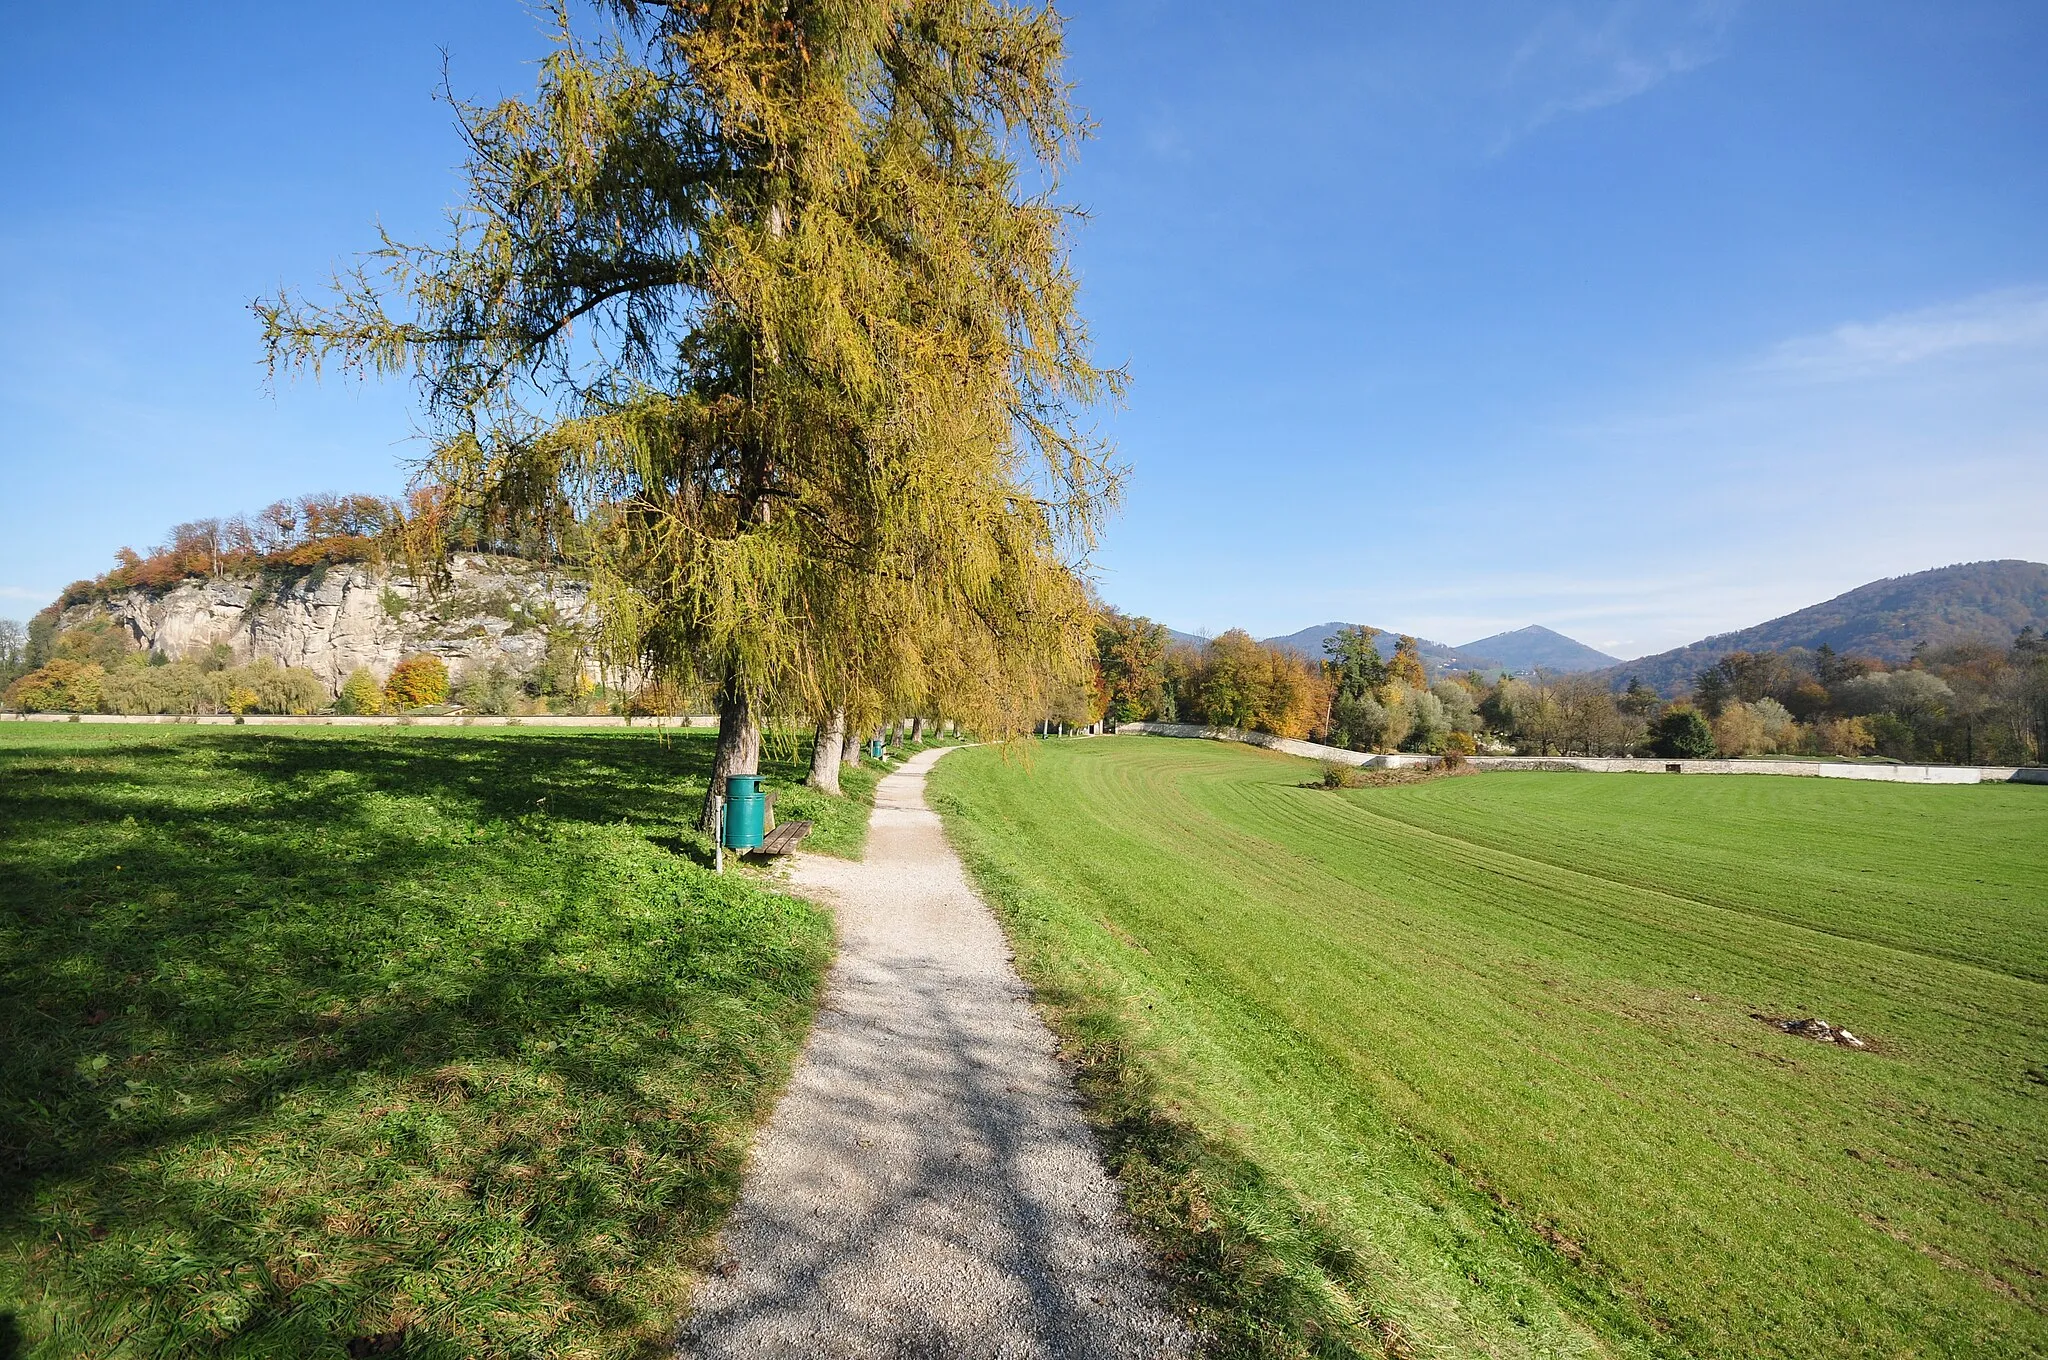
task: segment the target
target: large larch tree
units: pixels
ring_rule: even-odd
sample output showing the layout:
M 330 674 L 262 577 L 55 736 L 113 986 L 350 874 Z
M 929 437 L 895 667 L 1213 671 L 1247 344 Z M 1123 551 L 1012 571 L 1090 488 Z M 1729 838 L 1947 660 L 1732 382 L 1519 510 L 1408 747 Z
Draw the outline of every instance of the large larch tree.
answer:
M 611 0 L 608 33 L 579 35 L 563 9 L 533 97 L 456 109 L 468 150 L 468 191 L 440 245 L 407 245 L 387 238 L 316 302 L 288 296 L 256 303 L 272 367 L 414 375 L 434 438 L 422 475 L 489 517 L 576 541 L 617 654 L 716 693 L 721 727 L 713 780 L 755 769 L 763 713 L 837 714 L 854 725 L 902 703 L 944 708 L 990 733 L 1021 730 L 1049 686 L 1080 671 L 1091 648 L 1089 601 L 1078 570 L 1117 491 L 1118 468 L 1080 423 L 1089 407 L 1119 394 L 1122 376 L 1092 363 L 1066 250 L 1075 213 L 1057 200 L 1057 175 L 1082 131 L 1062 75 L 1063 27 L 1051 9 L 963 0 Z

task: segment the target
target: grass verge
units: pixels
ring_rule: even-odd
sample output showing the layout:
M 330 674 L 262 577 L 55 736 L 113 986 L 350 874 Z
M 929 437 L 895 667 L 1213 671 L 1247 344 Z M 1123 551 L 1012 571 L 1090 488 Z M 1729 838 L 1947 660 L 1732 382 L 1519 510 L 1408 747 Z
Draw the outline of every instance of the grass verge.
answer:
M 712 876 L 691 823 L 709 764 L 708 736 L 414 729 L 185 730 L 81 725 L 0 730 L 0 1257 L 0 1331 L 23 1356 L 618 1356 L 667 1354 L 690 1276 L 737 1190 L 744 1143 L 781 1085 L 809 1019 L 831 949 L 827 917 L 745 875 Z M 874 779 L 849 770 L 851 797 L 830 801 L 793 788 L 801 769 L 770 762 L 785 816 L 812 817 L 822 849 L 857 852 Z
M 1028 770 L 985 750 L 953 756 L 933 774 L 933 797 L 1069 1046 L 1126 1198 L 1224 1355 L 2037 1355 L 2048 1343 L 2042 1134 L 2048 1085 L 2048 997 L 2039 975 L 2048 803 L 2025 787 L 1901 788 L 1814 780 L 1495 774 L 1335 793 L 1301 787 L 1312 766 L 1267 752 L 1142 737 L 1039 748 Z M 1864 1053 L 1785 1034 L 1754 1016 L 1818 1015 L 1874 1040 Z

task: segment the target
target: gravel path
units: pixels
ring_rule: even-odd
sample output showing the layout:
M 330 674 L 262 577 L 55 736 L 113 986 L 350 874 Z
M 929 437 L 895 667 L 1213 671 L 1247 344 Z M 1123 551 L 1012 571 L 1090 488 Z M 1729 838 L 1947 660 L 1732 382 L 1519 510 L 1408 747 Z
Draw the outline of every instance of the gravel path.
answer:
M 921 752 L 879 785 L 864 863 L 803 855 L 792 873 L 797 890 L 830 902 L 837 914 L 841 948 L 822 1011 L 785 1096 L 755 1145 L 745 1187 L 680 1342 L 685 1357 L 766 1357 L 1183 1357 L 1192 1349 L 1183 1330 L 1164 1310 L 1090 1139 L 1049 1032 L 1033 1011 L 997 924 L 973 891 L 923 794 L 925 774 L 945 750 Z

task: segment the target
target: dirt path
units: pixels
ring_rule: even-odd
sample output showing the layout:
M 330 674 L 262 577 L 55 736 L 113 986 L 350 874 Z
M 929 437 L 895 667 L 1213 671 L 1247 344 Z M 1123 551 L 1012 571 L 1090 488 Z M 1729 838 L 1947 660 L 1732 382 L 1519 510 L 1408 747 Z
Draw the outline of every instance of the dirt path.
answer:
M 786 1094 L 757 1143 L 741 1200 L 720 1241 L 720 1261 L 700 1291 L 680 1349 L 692 1357 L 1145 1357 L 1188 1354 L 1185 1333 L 1163 1310 L 1098 1159 L 1047 1029 L 1032 1010 L 998 925 L 974 893 L 923 794 L 925 773 L 945 751 L 920 752 L 879 786 L 864 863 L 803 856 L 793 872 L 796 888 L 834 905 L 841 944 L 824 1007 Z

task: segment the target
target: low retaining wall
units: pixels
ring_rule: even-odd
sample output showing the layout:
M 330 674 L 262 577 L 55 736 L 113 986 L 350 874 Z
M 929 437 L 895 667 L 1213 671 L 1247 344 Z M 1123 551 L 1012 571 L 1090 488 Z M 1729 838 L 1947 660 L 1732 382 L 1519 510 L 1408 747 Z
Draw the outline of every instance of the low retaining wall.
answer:
M 1982 782 L 2048 782 L 2048 768 L 2025 770 L 2011 768 L 1933 765 L 1873 764 L 1803 760 L 1720 759 L 1684 760 L 1575 757 L 1511 757 L 1492 756 L 1468 758 L 1475 767 L 1493 769 L 1563 768 L 1600 773 L 1626 772 L 1706 774 L 1766 774 L 1932 784 L 1974 784 Z
M 1474 768 L 1575 771 L 1604 773 L 1767 774 L 1931 784 L 1975 784 L 1985 782 L 2048 783 L 2048 767 L 1996 767 L 1872 764 L 1802 760 L 1718 759 L 1691 760 L 1575 757 L 1474 756 L 1466 759 Z M 1363 768 L 1388 769 L 1427 767 L 1439 759 L 1429 755 L 1365 753 L 1262 733 L 1186 724 L 1141 722 L 1120 724 L 1119 731 L 1242 743 L 1310 759 Z
M 1425 755 L 1368 753 L 1339 748 L 1252 731 L 1187 724 L 1148 722 L 1129 722 L 1117 725 L 1117 733 L 1141 733 L 1174 737 L 1233 742 L 1261 747 L 1300 757 L 1362 768 L 1401 768 L 1431 765 L 1436 758 Z
M 350 716 L 344 715 L 126 715 L 14 714 L 0 714 L 0 722 L 46 722 L 63 723 L 282 726 L 360 726 L 599 728 L 706 728 L 718 726 L 716 716 L 690 715 L 626 717 L 612 716 L 535 715 L 525 716 L 447 715 Z

